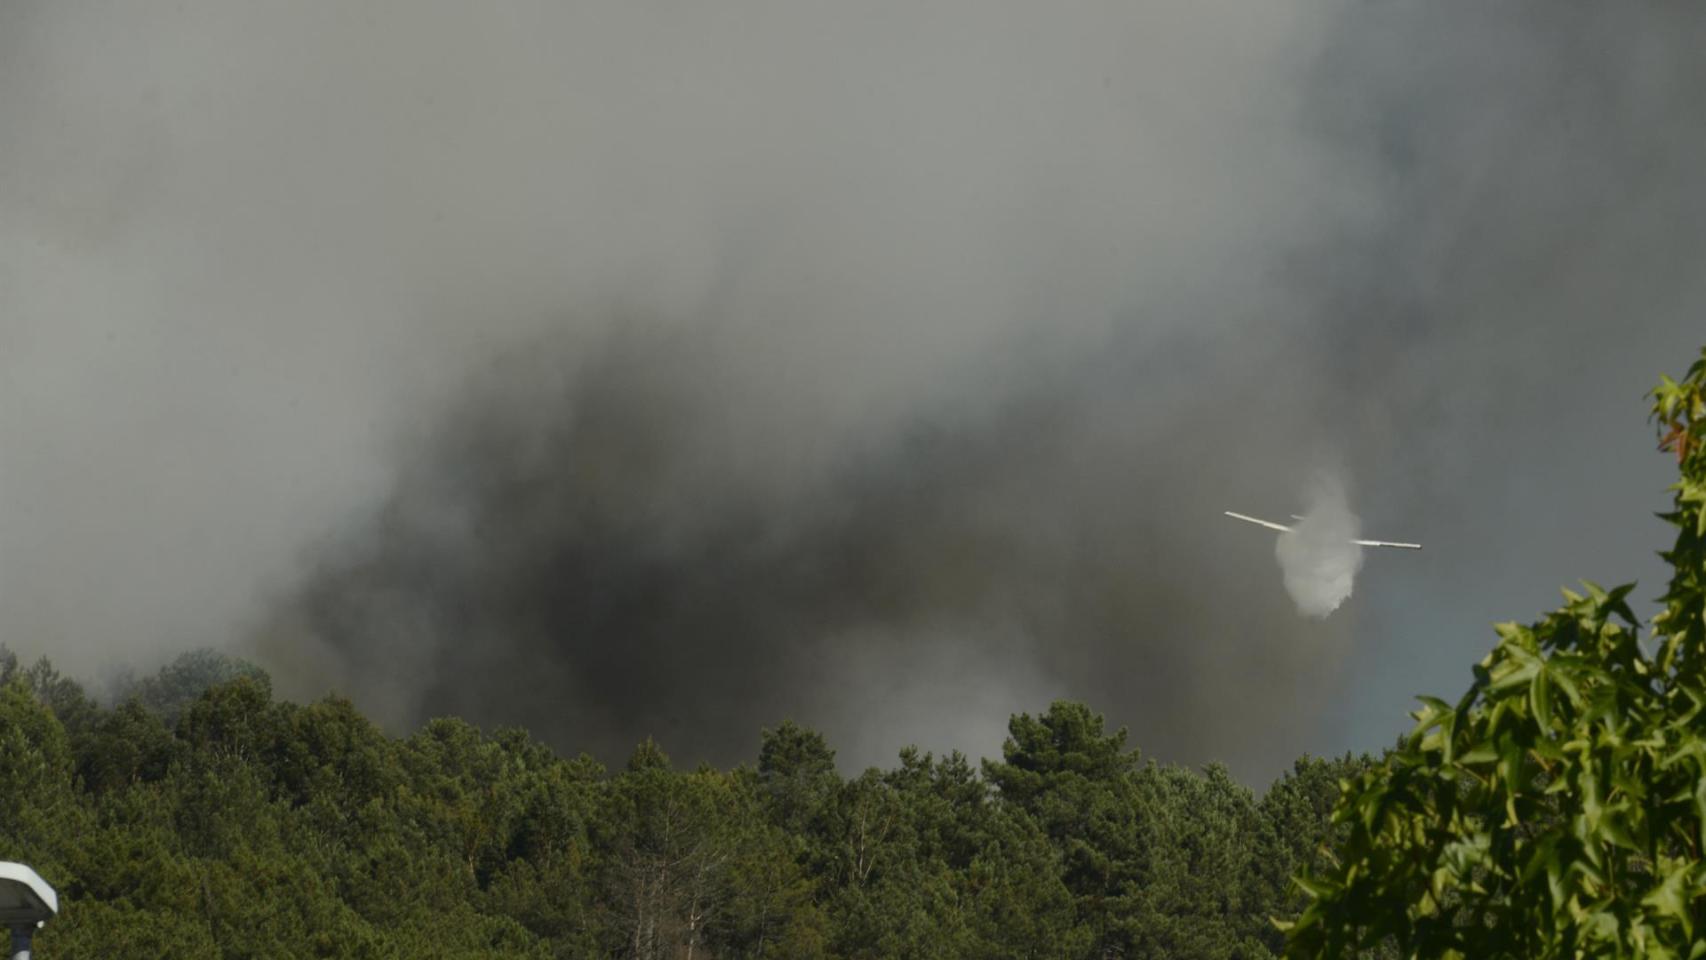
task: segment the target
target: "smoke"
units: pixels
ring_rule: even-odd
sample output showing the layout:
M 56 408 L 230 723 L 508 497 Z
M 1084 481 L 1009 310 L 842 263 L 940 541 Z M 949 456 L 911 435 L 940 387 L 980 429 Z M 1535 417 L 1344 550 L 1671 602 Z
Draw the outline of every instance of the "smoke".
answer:
M 568 376 L 556 374 L 560 345 L 542 340 L 457 400 L 414 454 L 381 515 L 321 550 L 304 586 L 283 597 L 260 648 L 286 685 L 325 682 L 362 692 L 364 705 L 400 727 L 423 715 L 452 713 L 523 725 L 606 756 L 619 756 L 643 730 L 684 754 L 732 764 L 749 754 L 754 730 L 790 715 L 824 728 L 855 762 L 882 762 L 904 730 L 939 746 L 994 750 L 1007 713 L 1060 696 L 1141 697 L 1153 744 L 1169 750 L 1219 733 L 1213 706 L 1222 695 L 1248 695 L 1266 672 L 1298 676 L 1303 644 L 1242 644 L 1228 619 L 1217 635 L 1164 652 L 1148 647 L 1152 636 L 1184 637 L 1169 620 L 1200 622 L 1206 615 L 1163 546 L 1200 533 L 1200 519 L 1181 514 L 1162 524 L 1147 504 L 1191 495 L 1166 474 L 1132 475 L 1132 438 L 1106 435 L 1116 402 L 1055 382 L 991 410 L 944 411 L 835 460 L 783 478 L 752 466 L 751 425 L 704 398 L 728 395 L 703 341 L 632 332 L 605 342 Z M 1181 433 L 1172 442 L 1186 452 L 1202 441 Z M 1205 670 L 1210 658 L 1233 659 L 1234 669 Z
M 1091 701 L 1155 757 L 1222 761 L 1256 781 L 1299 754 L 1389 743 L 1414 692 L 1458 689 L 1497 621 L 1545 606 L 1573 578 L 1654 577 L 1666 472 L 1640 425 L 1640 393 L 1697 344 L 1706 296 L 1706 127 L 1706 7 L 1561 5 L 896 2 L 681 4 L 651 0 L 140 5 L 0 3 L 0 630 L 9 646 L 87 676 L 210 643 L 257 655 L 294 697 L 343 691 L 399 732 L 438 712 L 527 726 L 559 748 L 616 756 L 649 733 L 685 762 L 750 760 L 759 728 L 788 715 L 825 731 L 848 764 L 887 761 L 902 744 L 994 752 L 1007 714 L 1065 696 Z M 1341 451 L 1371 528 L 1427 542 L 1322 619 L 1300 617 L 1265 555 L 1219 511 L 1300 488 L 1322 447 Z
M 1361 538 L 1359 518 L 1350 510 L 1343 483 L 1333 476 L 1321 476 L 1310 488 L 1305 512 L 1277 541 L 1276 554 L 1283 573 L 1284 585 L 1301 615 L 1324 619 L 1351 597 L 1356 576 L 1363 563 L 1363 547 L 1353 541 Z

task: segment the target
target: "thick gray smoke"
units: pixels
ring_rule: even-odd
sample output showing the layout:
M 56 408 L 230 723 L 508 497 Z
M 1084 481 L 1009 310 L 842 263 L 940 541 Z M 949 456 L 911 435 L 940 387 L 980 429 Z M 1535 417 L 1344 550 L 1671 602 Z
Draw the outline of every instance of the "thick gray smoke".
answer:
M 1497 621 L 1540 609 L 1572 578 L 1655 577 L 1666 467 L 1641 426 L 1640 394 L 1702 338 L 1706 248 L 1705 7 L 1561 4 L 868 3 L 462 2 L 76 4 L 0 3 L 0 639 L 87 676 L 212 642 L 256 652 L 294 696 L 341 690 L 400 730 L 440 711 L 527 725 L 561 748 L 616 755 L 649 732 L 682 760 L 749 760 L 760 728 L 789 715 L 825 730 L 848 763 L 883 762 L 902 744 L 994 751 L 1007 714 L 1064 696 L 1088 700 L 1167 760 L 1223 759 L 1255 781 L 1309 752 L 1386 744 L 1416 691 L 1455 692 Z M 1369 529 L 1429 544 L 1379 567 L 1329 619 L 1298 618 L 1262 542 L 1219 516 L 1229 506 L 1282 517 L 1322 447 L 1341 451 Z
M 1322 475 L 1310 487 L 1305 513 L 1296 519 L 1289 530 L 1278 537 L 1276 552 L 1286 589 L 1302 615 L 1324 619 L 1351 597 L 1357 574 L 1363 564 L 1363 548 L 1353 541 L 1361 538 L 1359 519 L 1350 508 L 1342 481 L 1331 475 Z

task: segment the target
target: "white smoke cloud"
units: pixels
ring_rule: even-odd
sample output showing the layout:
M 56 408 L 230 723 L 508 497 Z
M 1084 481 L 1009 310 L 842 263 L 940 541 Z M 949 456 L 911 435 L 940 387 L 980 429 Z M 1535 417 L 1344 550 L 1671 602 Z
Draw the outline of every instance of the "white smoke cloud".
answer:
M 1363 548 L 1352 541 L 1360 538 L 1360 520 L 1349 506 L 1343 483 L 1331 476 L 1323 476 L 1316 481 L 1308 495 L 1308 508 L 1287 533 L 1281 534 L 1276 545 L 1276 555 L 1283 572 L 1284 583 L 1300 614 L 1324 619 L 1352 595 L 1356 575 L 1363 562 Z

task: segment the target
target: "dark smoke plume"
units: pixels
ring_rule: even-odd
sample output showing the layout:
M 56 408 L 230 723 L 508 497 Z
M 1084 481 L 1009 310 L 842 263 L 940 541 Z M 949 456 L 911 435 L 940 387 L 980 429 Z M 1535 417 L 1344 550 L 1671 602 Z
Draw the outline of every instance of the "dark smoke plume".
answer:
M 791 489 L 736 480 L 747 445 L 765 445 L 764 423 L 727 422 L 703 397 L 714 376 L 692 344 L 618 335 L 566 378 L 540 368 L 538 357 L 562 357 L 546 343 L 473 389 L 413 459 L 384 513 L 321 566 L 272 637 L 272 662 L 303 662 L 304 651 L 321 650 L 311 675 L 330 671 L 402 722 L 445 712 L 525 725 L 569 747 L 620 756 L 638 735 L 654 734 L 683 755 L 729 764 L 749 757 L 758 728 L 790 715 L 827 727 L 857 758 L 881 761 L 905 735 L 931 744 L 989 749 L 1008 711 L 1068 693 L 1108 702 L 1137 702 L 1155 749 L 1191 754 L 1235 732 L 1220 707 L 1275 670 L 1305 686 L 1297 661 L 1324 652 L 1318 637 L 1207 638 L 1182 626 L 1215 619 L 1168 545 L 1204 533 L 1200 515 L 1156 519 L 1154 506 L 1192 496 L 1116 437 L 1084 437 L 1081 422 L 1099 400 L 1064 382 L 1010 397 L 994 408 L 913 423 Z M 1188 456 L 1202 445 L 1178 434 L 1151 438 Z M 1197 420 L 1190 429 L 1236 428 Z
M 1657 580 L 1666 466 L 1640 425 L 1640 393 L 1706 335 L 1705 7 L 1566 3 L 1241 5 L 1077 2 L 672 3 L 641 0 L 148 5 L 24 0 L 0 5 L 0 630 L 11 647 L 86 676 L 213 642 L 253 650 L 293 696 L 341 690 L 401 730 L 436 712 L 528 725 L 561 748 L 617 755 L 649 732 L 682 761 L 751 759 L 759 727 L 790 716 L 828 732 L 848 763 L 885 762 L 901 744 L 994 751 L 1006 716 L 1064 696 L 1091 701 L 1163 759 L 1223 761 L 1258 782 L 1298 755 L 1387 744 L 1414 693 L 1459 690 L 1498 621 L 1544 608 L 1574 578 Z M 1352 596 L 1324 622 L 1295 614 L 1262 531 L 1222 519 L 1224 508 L 1283 518 L 1323 461 L 1343 468 L 1366 532 L 1428 544 L 1419 556 L 1367 556 Z

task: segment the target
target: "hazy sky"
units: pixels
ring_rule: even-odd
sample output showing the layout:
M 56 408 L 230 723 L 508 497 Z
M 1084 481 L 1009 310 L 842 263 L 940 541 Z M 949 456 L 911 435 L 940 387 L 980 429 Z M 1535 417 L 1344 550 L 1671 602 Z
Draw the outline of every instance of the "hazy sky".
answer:
M 1382 747 L 1404 728 L 1413 693 L 1459 693 L 1499 619 L 1534 617 L 1577 577 L 1659 586 L 1667 465 L 1643 420 L 1642 392 L 1706 341 L 1705 8 L 1692 5 L 1123 2 L 525 2 L 14 3 L 0 4 L 0 641 L 90 678 L 208 644 L 253 654 L 294 697 L 341 691 L 399 731 L 435 712 L 528 726 L 559 748 L 613 755 L 650 733 L 682 761 L 751 759 L 761 727 L 791 716 L 826 731 L 848 766 L 887 762 L 902 744 L 992 753 L 1008 713 L 1086 699 L 1163 760 L 1223 762 L 1258 784 L 1302 754 Z M 1286 596 L 1267 532 L 1220 518 L 1223 508 L 1283 518 L 1323 474 L 1345 484 L 1366 536 L 1424 542 L 1423 552 L 1369 555 L 1350 601 L 1324 621 L 1299 617 Z

